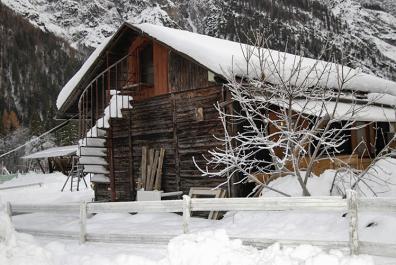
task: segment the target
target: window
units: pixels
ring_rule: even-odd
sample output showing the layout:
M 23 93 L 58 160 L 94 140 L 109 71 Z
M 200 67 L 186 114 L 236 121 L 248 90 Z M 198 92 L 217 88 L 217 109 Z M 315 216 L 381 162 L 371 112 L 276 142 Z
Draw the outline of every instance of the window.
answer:
M 140 82 L 142 83 L 149 84 L 153 84 L 154 82 L 154 75 L 153 54 L 153 46 L 150 44 L 144 47 L 140 52 L 139 56 L 140 62 Z

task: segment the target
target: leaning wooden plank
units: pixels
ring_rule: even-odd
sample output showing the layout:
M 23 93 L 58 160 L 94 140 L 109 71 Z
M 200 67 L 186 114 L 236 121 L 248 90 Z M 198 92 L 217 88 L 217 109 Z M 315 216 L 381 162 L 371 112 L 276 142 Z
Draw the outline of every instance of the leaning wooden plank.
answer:
M 162 171 L 163 164 L 165 152 L 165 149 L 163 148 L 161 148 L 160 151 L 159 161 L 156 173 L 155 183 L 154 185 L 154 189 L 159 190 L 161 189 L 161 185 Z
M 155 153 L 153 163 L 151 167 L 150 174 L 151 172 L 149 185 L 148 187 L 148 190 L 153 190 L 155 178 L 156 173 L 157 169 L 158 162 L 159 156 L 159 151 L 155 151 Z
M 146 180 L 144 184 L 144 190 L 148 191 L 149 189 L 149 185 L 151 173 L 151 166 L 149 163 L 147 166 L 147 173 L 146 173 L 147 175 Z
M 141 174 L 142 184 L 141 184 L 144 189 L 145 186 L 146 179 L 147 161 L 147 148 L 146 146 L 142 146 L 142 152 L 141 169 Z M 139 188 L 141 188 L 140 186 Z
M 208 219 L 217 220 L 219 216 L 219 211 L 211 211 L 208 217 Z M 217 194 L 215 198 L 225 198 L 226 192 L 225 190 L 221 189 L 219 189 L 218 196 Z
M 154 161 L 154 149 L 149 149 L 148 154 L 147 170 L 146 173 L 146 180 L 144 184 L 145 191 L 149 189 L 149 185 L 151 176 L 152 165 Z

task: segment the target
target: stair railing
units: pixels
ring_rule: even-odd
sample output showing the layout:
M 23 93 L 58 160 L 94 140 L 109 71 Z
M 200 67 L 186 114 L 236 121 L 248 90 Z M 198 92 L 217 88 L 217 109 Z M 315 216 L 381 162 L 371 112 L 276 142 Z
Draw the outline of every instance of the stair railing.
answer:
M 87 85 L 81 94 L 78 102 L 79 118 L 79 133 L 80 139 L 85 137 L 89 130 L 96 125 L 96 123 L 99 119 L 103 119 L 101 124 L 105 123 L 104 111 L 108 106 L 110 114 L 115 112 L 115 117 L 118 118 L 118 112 L 117 110 L 120 105 L 122 109 L 130 109 L 130 103 L 117 96 L 122 96 L 131 95 L 135 89 L 139 89 L 141 85 L 132 83 L 131 64 L 129 59 L 132 55 L 130 52 L 129 54 L 121 58 L 101 72 Z M 115 100 L 111 101 L 111 97 L 116 95 Z

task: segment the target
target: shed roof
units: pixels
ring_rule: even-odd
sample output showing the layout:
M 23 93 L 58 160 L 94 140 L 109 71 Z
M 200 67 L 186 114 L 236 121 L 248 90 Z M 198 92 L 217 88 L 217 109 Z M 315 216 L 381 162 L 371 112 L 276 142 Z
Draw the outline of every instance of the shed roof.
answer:
M 260 65 L 265 57 L 263 70 L 266 80 L 270 83 L 277 84 L 284 80 L 293 85 L 312 85 L 317 84 L 324 87 L 339 88 L 340 78 L 349 80 L 342 87 L 346 89 L 376 93 L 381 93 L 396 96 L 396 83 L 376 76 L 363 73 L 358 69 L 354 69 L 337 64 L 299 56 L 269 49 L 259 49 L 249 45 L 182 30 L 144 23 L 140 24 L 131 24 L 126 21 L 114 35 L 104 40 L 102 44 L 95 50 L 80 69 L 63 88 L 57 99 L 57 106 L 60 110 L 72 92 L 76 89 L 87 72 L 92 67 L 114 38 L 124 27 L 128 27 L 135 31 L 147 36 L 190 58 L 215 73 L 223 77 L 240 76 L 247 76 L 255 78 L 262 78 L 262 73 L 251 69 L 260 69 Z M 248 69 L 245 57 L 247 49 L 253 52 Z M 300 73 L 296 74 L 296 66 Z
M 76 154 L 78 146 L 76 145 L 71 145 L 69 146 L 55 147 L 44 150 L 31 154 L 21 157 L 24 159 L 37 159 L 55 157 L 68 156 Z

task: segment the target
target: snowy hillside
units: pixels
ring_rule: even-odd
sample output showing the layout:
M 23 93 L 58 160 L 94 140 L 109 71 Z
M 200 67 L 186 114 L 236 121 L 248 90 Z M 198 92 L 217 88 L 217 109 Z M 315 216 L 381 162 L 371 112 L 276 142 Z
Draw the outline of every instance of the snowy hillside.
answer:
M 307 56 L 315 57 L 327 40 L 333 40 L 337 48 L 339 58 L 342 51 L 350 64 L 389 78 L 396 80 L 396 18 L 390 14 L 378 9 L 375 5 L 367 5 L 364 1 L 360 3 L 355 0 L 328 0 L 326 5 L 321 1 L 280 1 L 234 0 L 230 1 L 210 0 L 157 0 L 129 1 L 91 0 L 73 1 L 66 0 L 54 1 L 32 0 L 2 0 L 5 4 L 20 13 L 42 29 L 63 37 L 71 42 L 74 47 L 82 45 L 95 48 L 103 39 L 111 34 L 125 19 L 135 23 L 148 22 L 187 29 L 214 36 L 236 40 L 244 37 L 243 32 L 247 32 L 251 28 L 260 28 L 273 36 L 270 44 L 272 48 L 284 50 L 288 42 L 288 51 L 301 53 Z M 383 11 L 390 6 L 389 2 L 383 1 Z
M 34 135 L 38 135 L 59 123 L 53 120 L 56 111 L 55 100 L 59 91 L 64 84 L 80 66 L 83 56 L 64 40 L 52 34 L 44 32 L 32 25 L 19 15 L 0 2 L 0 155 L 27 141 Z M 21 150 L 2 159 L 10 171 L 14 171 L 16 164 L 21 164 L 16 157 L 24 155 L 25 150 Z M 62 131 L 67 134 L 58 138 L 67 139 L 66 144 L 73 142 L 73 135 L 70 130 L 71 126 Z M 39 147 L 42 142 L 38 140 L 31 148 Z M 32 150 L 29 146 L 26 151 Z M 53 135 L 48 138 L 53 138 Z

